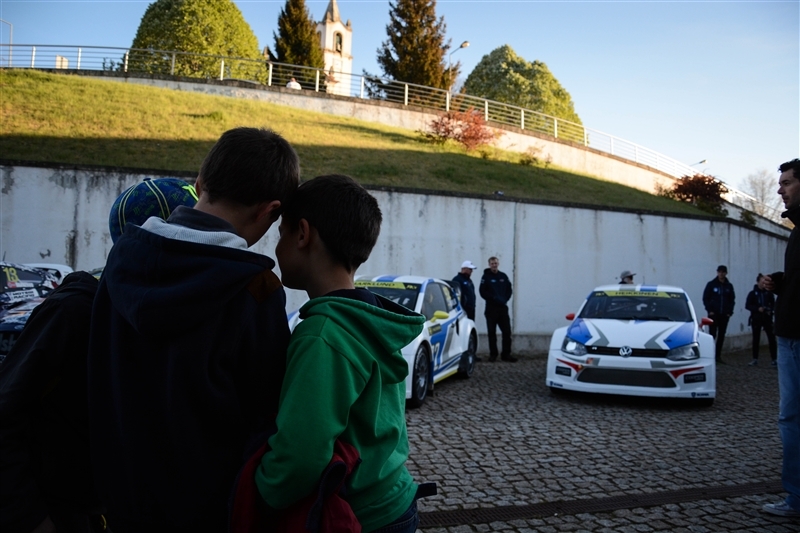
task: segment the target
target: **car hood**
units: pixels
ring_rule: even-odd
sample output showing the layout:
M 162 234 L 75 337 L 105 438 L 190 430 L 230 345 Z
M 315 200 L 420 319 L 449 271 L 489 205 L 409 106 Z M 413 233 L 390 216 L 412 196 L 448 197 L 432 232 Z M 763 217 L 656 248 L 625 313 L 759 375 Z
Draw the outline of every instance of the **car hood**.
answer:
M 567 329 L 566 336 L 585 345 L 615 347 L 628 346 L 632 348 L 668 350 L 689 344 L 697 341 L 697 328 L 694 322 L 649 321 L 604 319 L 590 319 L 576 318 Z

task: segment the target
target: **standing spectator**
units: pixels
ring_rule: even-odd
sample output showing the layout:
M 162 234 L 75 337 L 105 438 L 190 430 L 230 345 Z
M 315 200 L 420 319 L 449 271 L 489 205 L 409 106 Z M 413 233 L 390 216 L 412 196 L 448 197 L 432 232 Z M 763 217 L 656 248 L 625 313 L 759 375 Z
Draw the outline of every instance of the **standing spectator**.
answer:
M 94 303 L 88 361 L 90 438 L 93 470 L 114 531 L 127 532 L 182 531 L 226 531 L 229 494 L 252 443 L 263 437 L 276 416 L 290 333 L 286 317 L 284 288 L 273 271 L 274 260 L 249 250 L 268 230 L 299 183 L 299 160 L 289 143 L 271 130 L 238 127 L 224 133 L 203 161 L 195 184 L 199 199 L 194 208 L 178 207 L 166 221 L 152 217 L 140 227 L 128 226 L 109 254 Z
M 474 286 L 471 277 L 473 270 L 477 268 L 471 261 L 467 260 L 462 263 L 460 272 L 451 280 L 458 283 L 460 287 L 460 292 L 461 296 L 460 301 L 469 319 L 474 320 L 475 318 L 476 296 Z
M 636 274 L 631 272 L 630 270 L 624 270 L 620 275 L 620 284 L 634 284 L 633 278 Z
M 296 90 L 301 90 L 302 88 L 300 84 L 296 81 L 296 78 L 292 77 L 285 87 Z
M 489 362 L 496 361 L 498 354 L 496 335 L 496 329 L 499 325 L 502 335 L 502 350 L 500 354 L 503 361 L 514 362 L 519 360 L 511 355 L 511 330 L 509 313 L 507 304 L 512 295 L 512 285 L 507 275 L 499 270 L 499 259 L 493 256 L 488 259 L 489 268 L 485 269 L 480 283 L 479 290 L 481 297 L 486 301 L 485 314 L 487 325 L 490 353 Z
M 800 158 L 781 164 L 778 194 L 782 196 L 786 209 L 782 216 L 792 221 L 795 226 L 791 233 L 786 249 L 784 271 L 765 276 L 765 288 L 772 291 L 777 295 L 775 311 L 775 333 L 777 337 L 778 373 L 780 395 L 779 426 L 783 447 L 782 483 L 787 495 L 785 501 L 775 504 L 767 504 L 762 507 L 764 511 L 781 516 L 800 517 L 800 311 L 800 235 Z
M 773 327 L 774 297 L 772 293 L 768 292 L 765 288 L 765 276 L 759 272 L 757 278 L 757 282 L 752 291 L 748 294 L 745 307 L 751 313 L 749 321 L 752 329 L 752 349 L 753 359 L 748 366 L 756 366 L 758 363 L 758 357 L 760 349 L 760 344 L 761 330 L 763 329 L 768 339 L 771 361 L 772 366 L 777 366 L 776 343 Z
M 66 276 L 61 283 L 31 314 L 19 338 L 0 368 L 0 530 L 6 533 L 52 532 L 67 533 L 103 532 L 104 516 L 99 496 L 94 489 L 90 460 L 87 403 L 87 362 L 92 306 L 99 282 L 93 275 L 79 270 Z M 151 215 L 166 218 L 179 205 L 193 206 L 196 199 L 194 187 L 176 178 L 159 178 L 142 182 L 129 188 L 119 196 L 112 206 L 109 217 L 109 228 L 112 241 L 118 240 L 127 224 L 142 225 Z
M 714 321 L 709 330 L 710 334 L 715 337 L 716 343 L 715 358 L 717 362 L 721 362 L 721 353 L 729 320 L 733 313 L 735 300 L 734 286 L 727 279 L 727 266 L 719 265 L 717 269 L 717 276 L 707 283 L 703 295 L 703 302 L 709 317 Z

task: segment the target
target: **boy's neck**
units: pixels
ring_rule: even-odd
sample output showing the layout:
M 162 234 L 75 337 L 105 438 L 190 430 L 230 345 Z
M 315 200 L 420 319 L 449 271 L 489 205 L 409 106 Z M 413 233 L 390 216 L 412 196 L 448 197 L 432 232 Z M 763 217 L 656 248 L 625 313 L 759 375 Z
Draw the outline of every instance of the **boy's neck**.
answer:
M 306 291 L 310 299 L 317 298 L 338 290 L 354 289 L 354 273 L 351 273 L 339 265 L 336 265 L 331 268 L 326 270 L 321 269 L 317 272 L 324 272 L 324 274 L 314 279 L 308 280 L 306 287 Z

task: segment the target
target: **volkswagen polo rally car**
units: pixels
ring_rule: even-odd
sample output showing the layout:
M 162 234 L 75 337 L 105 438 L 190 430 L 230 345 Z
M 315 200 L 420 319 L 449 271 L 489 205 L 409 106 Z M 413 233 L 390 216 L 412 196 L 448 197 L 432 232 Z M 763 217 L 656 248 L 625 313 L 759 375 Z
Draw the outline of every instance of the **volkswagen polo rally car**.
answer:
M 715 355 L 713 338 L 700 328 L 713 322 L 707 318 L 698 319 L 691 301 L 683 289 L 670 286 L 610 285 L 595 288 L 583 303 L 576 316 L 569 313 L 570 325 L 556 330 L 551 338 L 545 384 L 554 392 L 564 390 L 625 395 L 695 399 L 701 405 L 711 405 L 715 397 Z
M 422 333 L 401 351 L 408 364 L 409 372 L 406 382 L 406 398 L 410 407 L 420 407 L 436 383 L 452 375 L 469 378 L 474 371 L 478 337 L 475 324 L 461 307 L 458 289 L 444 280 L 419 276 L 388 276 L 368 277 L 358 276 L 354 286 L 363 288 L 425 316 L 426 320 Z M 289 323 L 292 330 L 299 321 L 298 311 L 289 314 Z

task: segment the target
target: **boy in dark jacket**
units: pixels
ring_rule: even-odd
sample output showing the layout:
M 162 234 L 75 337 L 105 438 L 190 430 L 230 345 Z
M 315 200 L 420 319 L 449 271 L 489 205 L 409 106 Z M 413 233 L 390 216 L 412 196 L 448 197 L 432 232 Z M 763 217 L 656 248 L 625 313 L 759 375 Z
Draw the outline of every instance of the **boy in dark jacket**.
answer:
M 287 205 L 280 226 L 281 237 L 276 249 L 283 283 L 288 287 L 307 291 L 310 300 L 299 310 L 302 321 L 293 332 L 288 351 L 286 377 L 281 394 L 276 434 L 269 439 L 270 450 L 264 455 L 254 478 L 261 496 L 272 509 L 286 509 L 313 492 L 338 443 L 355 447 L 362 461 L 346 481 L 346 499 L 364 533 L 378 531 L 391 524 L 393 533 L 414 532 L 418 523 L 415 499 L 417 488 L 405 465 L 409 451 L 405 418 L 405 381 L 409 366 L 399 351 L 421 332 L 425 318 L 366 290 L 354 288 L 354 272 L 368 257 L 379 235 L 382 216 L 375 198 L 348 176 L 321 176 L 302 184 Z
M 196 183 L 199 200 L 193 209 L 179 207 L 166 221 L 152 217 L 140 227 L 129 227 L 111 251 L 94 304 L 89 359 L 89 409 L 93 467 L 114 532 L 193 531 L 226 531 L 228 497 L 252 439 L 257 438 L 275 416 L 285 365 L 285 352 L 289 337 L 284 292 L 271 259 L 248 250 L 270 227 L 299 182 L 299 161 L 292 147 L 278 134 L 265 129 L 239 128 L 225 132 L 203 161 Z
M 758 362 L 758 357 L 760 349 L 760 333 L 763 328 L 768 340 L 772 366 L 776 366 L 777 356 L 777 346 L 775 336 L 773 330 L 774 295 L 765 288 L 766 281 L 764 275 L 759 273 L 757 277 L 757 282 L 752 291 L 748 294 L 745 307 L 751 313 L 750 318 L 750 323 L 752 330 L 752 349 L 753 359 L 748 366 L 756 366 Z
M 65 277 L 61 284 L 31 314 L 17 342 L 0 368 L 0 529 L 5 533 L 56 532 L 65 533 L 85 533 L 104 530 L 103 510 L 94 488 L 90 463 L 87 403 L 87 359 L 92 306 L 99 282 L 88 272 L 74 272 Z M 142 182 L 127 189 L 113 204 L 109 217 L 109 229 L 113 243 L 118 240 L 127 224 L 142 225 L 151 215 L 166 219 L 177 206 L 193 206 L 196 199 L 194 188 L 182 180 L 171 178 L 159 178 Z
M 719 265 L 717 269 L 717 276 L 706 284 L 703 295 L 703 302 L 708 315 L 714 322 L 709 328 L 709 333 L 715 337 L 716 344 L 715 357 L 716 361 L 720 363 L 722 349 L 729 320 L 734 311 L 735 295 L 733 286 L 727 279 L 728 271 L 726 265 Z

